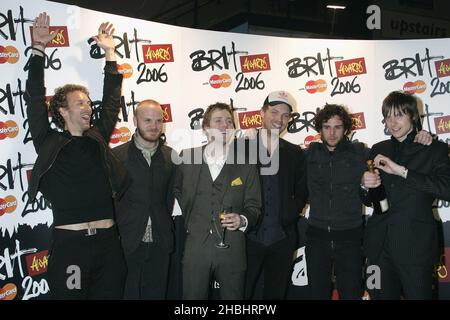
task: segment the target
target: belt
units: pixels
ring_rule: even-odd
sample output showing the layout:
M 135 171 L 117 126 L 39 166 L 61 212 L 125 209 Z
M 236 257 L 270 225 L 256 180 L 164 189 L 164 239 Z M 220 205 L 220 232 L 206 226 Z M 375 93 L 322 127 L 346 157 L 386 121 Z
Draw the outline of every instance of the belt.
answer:
M 108 229 L 114 226 L 114 221 L 111 219 L 104 219 L 106 220 L 101 220 L 92 222 L 84 223 L 73 224 L 69 225 L 57 226 L 55 228 L 60 230 L 77 231 L 85 231 L 85 236 L 92 236 L 97 234 L 97 232 L 103 229 Z

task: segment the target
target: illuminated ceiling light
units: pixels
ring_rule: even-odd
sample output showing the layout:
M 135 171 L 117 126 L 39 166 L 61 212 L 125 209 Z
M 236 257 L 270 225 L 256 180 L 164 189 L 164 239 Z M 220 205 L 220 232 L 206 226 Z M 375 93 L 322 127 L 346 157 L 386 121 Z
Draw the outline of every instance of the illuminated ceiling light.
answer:
M 346 6 L 340 5 L 327 5 L 326 7 L 329 9 L 335 9 L 342 10 L 346 9 Z

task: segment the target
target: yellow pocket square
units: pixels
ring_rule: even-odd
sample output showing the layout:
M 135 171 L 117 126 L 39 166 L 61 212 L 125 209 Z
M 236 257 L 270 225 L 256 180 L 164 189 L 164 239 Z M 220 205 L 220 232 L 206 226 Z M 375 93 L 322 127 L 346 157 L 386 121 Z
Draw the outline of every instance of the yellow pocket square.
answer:
M 233 187 L 234 186 L 238 186 L 243 184 L 243 183 L 240 177 L 239 177 L 235 179 L 231 182 L 231 186 Z

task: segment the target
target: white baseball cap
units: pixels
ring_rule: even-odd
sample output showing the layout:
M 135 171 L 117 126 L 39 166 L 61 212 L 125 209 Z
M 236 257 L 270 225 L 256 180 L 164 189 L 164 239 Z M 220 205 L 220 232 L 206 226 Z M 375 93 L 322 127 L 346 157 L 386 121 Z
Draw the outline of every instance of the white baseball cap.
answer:
M 280 91 L 274 91 L 269 94 L 266 98 L 264 102 L 264 106 L 268 105 L 273 106 L 279 104 L 286 104 L 289 108 L 291 112 L 293 111 L 294 107 L 296 104 L 296 102 L 292 95 L 286 91 L 278 90 Z

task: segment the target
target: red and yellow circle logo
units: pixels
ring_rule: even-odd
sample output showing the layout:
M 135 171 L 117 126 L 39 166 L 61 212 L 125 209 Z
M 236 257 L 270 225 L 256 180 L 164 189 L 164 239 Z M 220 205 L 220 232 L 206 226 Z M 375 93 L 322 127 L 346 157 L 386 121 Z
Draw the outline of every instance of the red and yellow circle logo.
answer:
M 8 283 L 4 285 L 3 288 L 0 288 L 0 300 L 12 300 L 16 297 L 17 293 L 17 288 L 15 284 L 11 283 Z
M 17 207 L 17 200 L 13 195 L 9 195 L 4 198 L 0 198 L 0 216 L 4 215 L 5 214 L 14 212 Z
M 403 87 L 403 91 L 408 94 L 423 93 L 426 89 L 426 85 L 424 81 L 420 80 L 416 80 L 415 82 L 409 82 L 405 83 Z
M 305 90 L 309 93 L 324 92 L 327 88 L 327 83 L 322 79 L 318 79 L 320 80 L 312 80 L 308 81 L 305 85 Z
M 123 74 L 123 77 L 126 78 L 130 78 L 133 74 L 133 70 L 131 65 L 127 63 L 122 63 L 124 64 L 118 64 L 117 67 L 119 73 Z
M 214 88 L 222 88 L 220 87 L 226 88 L 230 86 L 232 82 L 232 81 L 231 77 L 227 74 L 222 74 L 220 75 L 212 75 L 209 80 L 209 84 Z
M 315 136 L 310 135 L 306 137 L 305 136 L 304 143 L 305 148 L 308 148 L 310 143 L 313 142 L 319 142 L 321 141 L 320 134 L 316 134 Z
M 123 127 L 119 128 L 115 128 L 113 132 L 110 139 L 110 143 L 115 144 L 121 142 L 126 142 L 130 140 L 131 138 L 131 131 L 126 127 Z
M 18 62 L 19 58 L 19 53 L 17 49 L 13 46 L 7 46 L 5 47 L 0 45 L 0 64 L 7 63 L 14 64 Z
M 9 120 L 5 122 L 0 121 L 0 140 L 2 140 L 6 138 L 14 138 L 18 135 L 19 131 L 19 128 L 16 122 L 12 120 Z

